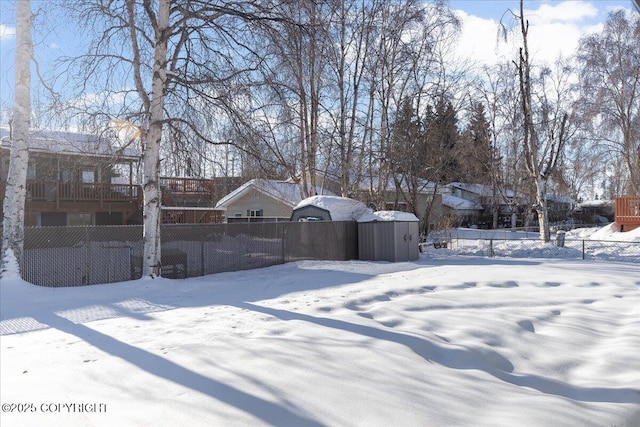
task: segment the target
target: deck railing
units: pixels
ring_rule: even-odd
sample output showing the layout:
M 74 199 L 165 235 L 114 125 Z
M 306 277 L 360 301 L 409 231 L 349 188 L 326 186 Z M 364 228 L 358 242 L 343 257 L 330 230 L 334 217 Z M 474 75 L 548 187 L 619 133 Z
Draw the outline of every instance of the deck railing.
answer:
M 162 208 L 162 224 L 203 224 L 222 223 L 223 217 L 223 211 L 221 210 L 197 208 Z
M 211 181 L 206 179 L 193 178 L 160 177 L 160 185 L 166 187 L 172 192 L 178 194 L 207 194 L 212 192 L 211 187 Z
M 89 201 L 122 202 L 139 201 L 142 193 L 140 186 L 131 184 L 80 183 L 67 183 L 52 181 L 27 181 L 27 196 L 29 200 L 36 201 Z
M 620 197 L 615 199 L 615 222 L 621 224 L 628 224 L 633 225 L 640 224 L 640 197 Z

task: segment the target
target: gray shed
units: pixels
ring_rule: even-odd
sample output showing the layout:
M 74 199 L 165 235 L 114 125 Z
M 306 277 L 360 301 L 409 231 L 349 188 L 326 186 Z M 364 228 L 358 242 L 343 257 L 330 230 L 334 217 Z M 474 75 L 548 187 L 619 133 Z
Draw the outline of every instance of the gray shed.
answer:
M 403 212 L 387 211 L 380 211 L 371 216 L 364 215 L 358 222 L 358 238 L 359 260 L 365 260 L 399 262 L 419 259 L 419 219 L 414 215 Z
M 303 221 L 332 221 L 330 210 L 314 205 L 309 204 L 303 206 L 297 207 L 293 210 L 290 221 L 294 222 Z

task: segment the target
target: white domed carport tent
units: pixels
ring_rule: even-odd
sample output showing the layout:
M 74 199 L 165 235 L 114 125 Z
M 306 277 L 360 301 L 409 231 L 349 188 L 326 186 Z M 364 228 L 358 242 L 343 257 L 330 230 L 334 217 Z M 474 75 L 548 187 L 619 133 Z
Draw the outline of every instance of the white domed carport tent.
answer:
M 363 214 L 371 214 L 373 211 L 360 201 L 349 198 L 337 196 L 318 195 L 307 198 L 298 203 L 292 212 L 291 221 L 298 221 L 302 218 L 315 218 L 312 220 L 349 221 L 357 221 Z

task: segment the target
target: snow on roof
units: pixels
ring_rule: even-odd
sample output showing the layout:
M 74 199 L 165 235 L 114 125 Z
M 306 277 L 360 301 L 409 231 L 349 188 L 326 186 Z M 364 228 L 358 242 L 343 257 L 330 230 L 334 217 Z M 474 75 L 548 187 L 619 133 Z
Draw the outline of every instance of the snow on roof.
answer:
M 333 221 L 354 221 L 366 214 L 373 214 L 373 211 L 363 203 L 354 199 L 337 196 L 320 195 L 318 196 L 313 196 L 300 201 L 295 208 L 299 208 L 310 205 L 325 209 L 329 212 Z
M 423 194 L 432 194 L 437 185 L 438 194 L 445 187 L 434 182 L 419 178 L 417 179 L 418 189 L 418 193 Z M 371 188 L 376 189 L 379 187 L 380 181 L 379 177 L 362 177 L 358 182 L 358 189 L 363 190 L 368 190 Z M 388 191 L 394 191 L 396 187 L 392 176 L 390 176 L 386 183 L 382 183 L 385 190 Z M 406 179 L 405 179 L 399 174 L 395 177 L 400 183 L 401 191 L 409 192 L 410 190 L 407 185 Z
M 139 159 L 138 154 L 132 148 L 125 148 L 119 152 L 113 145 L 109 139 L 98 135 L 83 133 L 37 129 L 31 129 L 29 137 L 29 150 L 33 152 L 54 153 L 69 154 L 73 155 L 84 154 L 92 156 L 109 157 L 118 156 L 119 158 L 132 159 Z M 2 147 L 7 149 L 11 148 L 10 131 L 9 127 L 4 126 L 0 126 L 0 138 Z
M 600 199 L 602 200 L 592 200 L 584 201 L 578 204 L 578 207 L 599 207 L 606 206 L 610 207 L 614 206 L 612 200 L 604 199 Z
M 377 211 L 373 213 L 369 214 L 365 214 L 358 218 L 357 222 L 389 222 L 393 221 L 400 222 L 416 222 L 420 220 L 412 213 L 405 212 L 401 211 L 396 211 L 388 210 L 386 211 Z
M 292 207 L 299 203 L 303 199 L 299 184 L 289 181 L 285 181 L 261 179 L 252 179 L 227 195 L 218 201 L 216 208 L 225 208 L 231 203 L 244 195 L 248 191 L 252 189 L 258 191 L 278 200 Z M 316 192 L 320 193 L 331 194 L 328 190 L 316 186 Z
M 559 195 L 549 193 L 549 194 L 546 195 L 546 199 L 547 201 L 551 201 L 556 203 L 560 203 L 571 204 L 575 203 L 575 200 L 571 199 L 571 198 Z
M 444 194 L 442 197 L 442 205 L 446 206 L 455 210 L 483 210 L 482 206 L 469 200 L 454 195 L 448 194 Z

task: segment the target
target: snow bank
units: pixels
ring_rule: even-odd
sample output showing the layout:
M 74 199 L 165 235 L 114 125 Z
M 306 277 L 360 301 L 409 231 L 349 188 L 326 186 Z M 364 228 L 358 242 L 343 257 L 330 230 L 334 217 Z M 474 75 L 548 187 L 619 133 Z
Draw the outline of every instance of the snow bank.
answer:
M 620 232 L 618 226 L 614 223 L 609 224 L 609 225 L 602 227 L 589 228 L 573 230 L 568 232 L 566 238 L 569 239 L 577 239 L 590 240 L 607 241 L 632 242 L 640 242 L 640 228 L 630 231 L 624 232 Z

